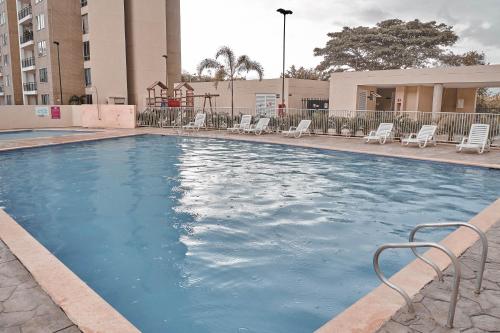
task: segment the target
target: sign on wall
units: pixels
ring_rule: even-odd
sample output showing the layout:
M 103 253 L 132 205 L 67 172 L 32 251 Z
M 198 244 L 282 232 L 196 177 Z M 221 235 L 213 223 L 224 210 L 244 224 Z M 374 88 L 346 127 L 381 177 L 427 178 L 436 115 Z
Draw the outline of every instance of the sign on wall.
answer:
M 277 100 L 276 94 L 256 94 L 256 111 L 257 115 L 262 116 L 272 117 L 276 116 L 276 98 Z
M 51 109 L 51 118 L 54 119 L 61 119 L 61 110 L 59 106 L 52 106 Z
M 36 116 L 41 117 L 48 117 L 49 115 L 49 108 L 45 106 L 38 106 L 40 107 L 36 107 L 35 110 Z

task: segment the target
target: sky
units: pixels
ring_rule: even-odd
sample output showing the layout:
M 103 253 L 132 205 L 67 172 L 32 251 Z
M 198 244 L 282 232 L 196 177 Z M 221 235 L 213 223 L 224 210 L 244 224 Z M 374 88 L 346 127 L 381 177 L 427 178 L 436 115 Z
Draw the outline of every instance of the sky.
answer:
M 478 50 L 486 53 L 488 62 L 494 64 L 500 63 L 500 0 L 324 0 L 181 0 L 182 38 L 182 69 L 194 73 L 198 64 L 203 58 L 213 58 L 218 47 L 225 45 L 230 46 L 237 55 L 245 54 L 263 65 L 265 78 L 278 78 L 282 69 L 282 50 L 283 16 L 275 11 L 278 7 L 293 10 L 293 15 L 287 17 L 287 68 L 293 64 L 297 66 L 315 67 L 322 59 L 313 55 L 313 48 L 325 46 L 327 39 L 327 33 L 341 30 L 343 26 L 372 26 L 383 19 L 396 18 L 409 21 L 417 18 L 421 20 L 442 22 L 453 26 L 460 39 L 454 48 L 455 52 L 465 52 L 469 50 Z

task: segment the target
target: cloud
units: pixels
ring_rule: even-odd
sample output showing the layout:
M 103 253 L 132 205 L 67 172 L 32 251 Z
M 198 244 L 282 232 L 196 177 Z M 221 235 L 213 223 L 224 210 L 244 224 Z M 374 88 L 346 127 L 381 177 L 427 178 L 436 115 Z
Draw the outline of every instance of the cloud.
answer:
M 433 20 L 453 25 L 460 38 L 455 48 L 458 53 L 470 50 L 480 50 L 486 52 L 488 61 L 500 64 L 500 0 L 411 0 L 318 0 L 314 1 L 294 0 L 181 0 L 183 59 L 183 68 L 193 72 L 201 58 L 213 56 L 217 47 L 221 45 L 230 45 L 239 54 L 247 54 L 264 65 L 266 78 L 278 77 L 281 70 L 282 17 L 275 10 L 280 7 L 293 10 L 294 14 L 289 17 L 287 27 L 287 66 L 294 64 L 307 67 L 316 66 L 321 59 L 313 56 L 313 47 L 323 47 L 327 40 L 327 33 L 340 30 L 344 26 L 373 25 L 382 20 L 392 18 L 407 20 L 418 18 L 425 21 Z

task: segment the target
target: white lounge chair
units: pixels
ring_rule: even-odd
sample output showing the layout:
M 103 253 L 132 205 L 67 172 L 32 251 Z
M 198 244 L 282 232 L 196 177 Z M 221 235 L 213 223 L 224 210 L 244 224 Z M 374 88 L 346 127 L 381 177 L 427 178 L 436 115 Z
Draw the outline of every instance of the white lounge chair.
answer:
M 412 132 L 409 137 L 401 140 L 401 144 L 407 146 L 411 144 L 417 144 L 421 148 L 425 148 L 431 141 L 434 145 L 438 144 L 436 142 L 435 133 L 437 129 L 437 125 L 423 125 L 418 134 Z
M 242 132 L 250 127 L 251 123 L 252 116 L 250 115 L 244 115 L 241 117 L 240 124 L 239 124 L 234 125 L 232 128 L 227 128 L 227 131 L 234 133 L 235 132 Z
M 194 122 L 191 122 L 183 127 L 183 129 L 187 129 L 194 130 L 198 131 L 201 128 L 205 126 L 206 116 L 206 114 L 204 113 L 197 113 L 195 118 Z
M 296 138 L 300 138 L 302 135 L 307 133 L 310 137 L 311 134 L 309 130 L 312 121 L 310 120 L 302 120 L 297 127 L 292 127 L 287 131 L 283 131 L 282 134 L 288 137 L 292 136 Z
M 484 153 L 485 150 L 489 151 L 491 143 L 489 139 L 489 135 L 490 125 L 486 124 L 473 124 L 470 131 L 468 138 L 463 138 L 462 142 L 456 146 L 458 152 L 465 150 L 476 150 L 480 154 Z
M 267 131 L 270 120 L 270 118 L 260 118 L 256 125 L 252 125 L 248 128 L 244 130 L 245 132 L 249 133 L 253 133 L 257 135 L 261 135 L 263 132 Z
M 370 143 L 372 141 L 377 141 L 381 144 L 385 144 L 388 140 L 392 140 L 393 138 L 393 127 L 394 127 L 393 123 L 381 123 L 378 128 L 377 131 L 371 131 L 368 136 L 363 137 L 365 141 L 366 139 L 366 143 Z

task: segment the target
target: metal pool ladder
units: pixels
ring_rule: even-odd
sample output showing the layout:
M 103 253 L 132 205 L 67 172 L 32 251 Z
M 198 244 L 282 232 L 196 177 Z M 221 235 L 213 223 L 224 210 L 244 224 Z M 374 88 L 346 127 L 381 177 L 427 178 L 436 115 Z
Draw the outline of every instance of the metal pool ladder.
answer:
M 418 230 L 426 228 L 466 227 L 476 232 L 479 236 L 482 243 L 482 251 L 475 292 L 476 294 L 480 293 L 487 255 L 488 249 L 488 243 L 486 235 L 477 227 L 471 224 L 463 222 L 449 222 L 445 223 L 433 223 L 417 225 L 410 234 L 408 243 L 399 243 L 385 244 L 379 247 L 375 253 L 373 259 L 373 264 L 375 272 L 379 279 L 386 285 L 400 294 L 405 300 L 411 314 L 415 311 L 411 299 L 404 290 L 391 282 L 385 277 L 380 268 L 379 261 L 380 254 L 387 249 L 405 249 L 410 248 L 417 257 L 432 267 L 436 272 L 440 281 L 443 281 L 443 273 L 436 264 L 429 259 L 423 256 L 416 251 L 417 248 L 435 248 L 445 253 L 450 259 L 454 267 L 454 272 L 453 287 L 446 327 L 453 328 L 453 324 L 458 296 L 458 292 L 460 283 L 461 275 L 460 265 L 456 256 L 446 247 L 437 243 L 427 242 L 415 242 L 414 237 Z

